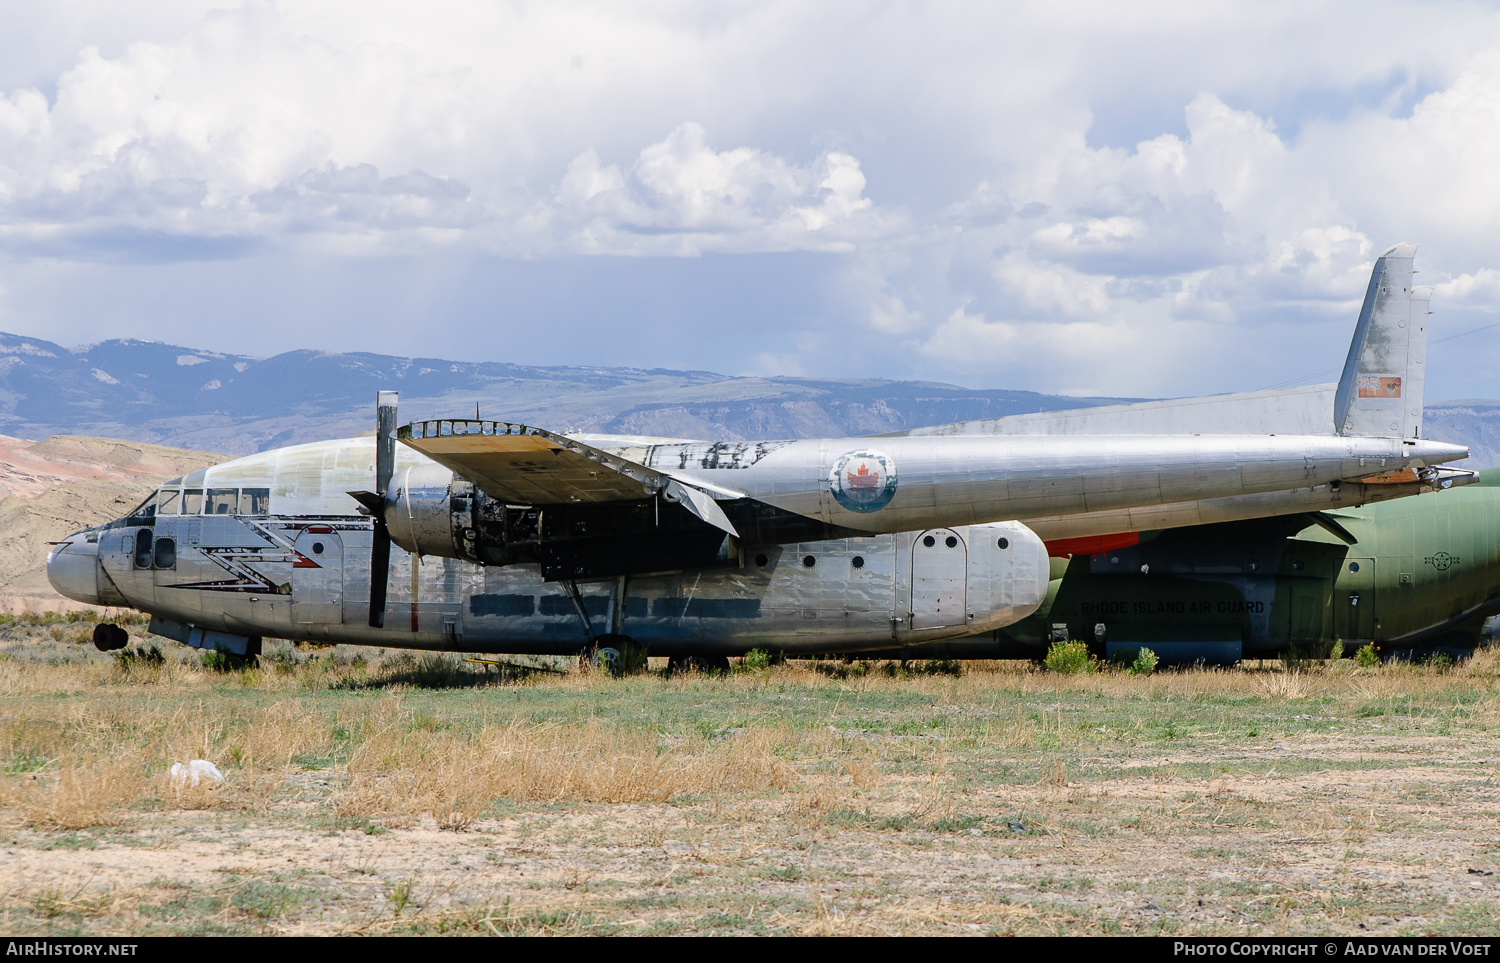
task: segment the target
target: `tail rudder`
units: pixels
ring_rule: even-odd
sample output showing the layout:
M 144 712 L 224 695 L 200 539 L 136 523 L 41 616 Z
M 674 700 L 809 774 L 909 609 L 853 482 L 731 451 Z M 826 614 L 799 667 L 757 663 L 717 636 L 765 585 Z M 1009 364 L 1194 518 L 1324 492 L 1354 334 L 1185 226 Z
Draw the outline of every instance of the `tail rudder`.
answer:
M 1417 286 L 1412 288 L 1407 363 L 1407 376 L 1409 389 L 1406 393 L 1404 414 L 1407 431 L 1403 436 L 1417 438 L 1422 437 L 1422 423 L 1424 404 L 1425 374 L 1425 358 L 1428 336 L 1427 332 L 1432 286 Z
M 1428 306 L 1431 288 L 1413 288 L 1415 244 L 1403 243 L 1391 247 L 1377 259 L 1335 397 L 1334 424 L 1340 435 L 1420 437 Z

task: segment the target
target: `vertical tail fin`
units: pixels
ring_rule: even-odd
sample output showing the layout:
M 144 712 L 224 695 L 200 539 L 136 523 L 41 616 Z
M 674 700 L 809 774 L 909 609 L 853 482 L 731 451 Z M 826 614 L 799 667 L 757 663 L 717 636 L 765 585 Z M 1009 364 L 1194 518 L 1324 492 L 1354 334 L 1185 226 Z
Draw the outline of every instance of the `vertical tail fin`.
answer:
M 1420 437 L 1423 399 L 1427 319 L 1431 288 L 1413 288 L 1415 244 L 1403 243 L 1386 250 L 1376 262 L 1335 398 L 1333 422 L 1340 435 Z

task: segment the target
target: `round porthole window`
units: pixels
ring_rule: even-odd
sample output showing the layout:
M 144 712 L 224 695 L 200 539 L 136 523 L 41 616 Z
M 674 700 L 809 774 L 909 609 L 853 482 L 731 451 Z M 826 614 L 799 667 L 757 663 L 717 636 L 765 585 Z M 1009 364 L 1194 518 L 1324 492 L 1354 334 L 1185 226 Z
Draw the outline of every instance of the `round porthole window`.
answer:
M 864 567 L 865 561 L 862 556 L 855 556 L 852 560 L 852 566 L 856 569 L 860 569 Z
M 1357 573 L 1360 569 L 1359 563 L 1355 562 L 1351 562 L 1349 565 L 1349 571 L 1352 573 Z
M 816 560 L 813 555 L 808 555 L 803 558 L 802 563 L 804 567 L 811 568 L 815 566 Z
M 999 549 L 1004 550 L 1008 549 L 1009 545 L 1008 539 L 1004 537 L 998 538 L 998 545 Z
M 946 547 L 951 548 L 957 547 L 958 541 L 956 537 L 951 535 L 946 538 L 945 543 Z
M 763 568 L 767 566 L 769 561 L 767 556 L 763 554 L 756 556 L 755 563 L 757 566 Z
M 923 546 L 931 548 L 936 544 L 934 536 L 929 535 L 923 538 Z
M 324 544 L 320 542 L 314 542 L 312 548 L 312 550 L 315 555 L 321 555 L 324 550 Z

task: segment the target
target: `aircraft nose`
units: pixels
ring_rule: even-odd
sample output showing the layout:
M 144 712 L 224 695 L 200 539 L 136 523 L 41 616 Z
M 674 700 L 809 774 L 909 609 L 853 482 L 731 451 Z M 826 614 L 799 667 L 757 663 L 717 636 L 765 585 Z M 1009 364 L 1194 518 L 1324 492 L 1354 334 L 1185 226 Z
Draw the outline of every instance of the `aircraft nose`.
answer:
M 98 567 L 97 544 L 87 542 L 80 533 L 53 547 L 47 559 L 47 574 L 50 583 L 59 594 L 74 600 L 88 604 L 101 604 L 98 597 Z

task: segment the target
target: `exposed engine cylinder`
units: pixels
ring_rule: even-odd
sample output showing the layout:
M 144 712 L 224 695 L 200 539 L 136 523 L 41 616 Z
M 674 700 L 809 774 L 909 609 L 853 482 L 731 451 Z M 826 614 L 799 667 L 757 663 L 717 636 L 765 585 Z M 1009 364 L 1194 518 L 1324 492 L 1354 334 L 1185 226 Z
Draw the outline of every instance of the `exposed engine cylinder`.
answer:
M 395 476 L 387 499 L 385 516 L 392 541 L 406 551 L 428 556 L 455 558 L 490 565 L 508 564 L 522 560 L 537 543 L 542 511 L 534 508 L 509 506 L 495 500 L 438 464 L 411 467 Z
M 473 532 L 471 513 L 473 493 L 472 484 L 455 477 L 451 470 L 434 463 L 410 468 L 396 475 L 386 500 L 386 519 L 392 541 L 406 551 L 427 556 L 449 557 L 480 561 L 472 549 L 473 535 L 465 539 L 466 530 Z

